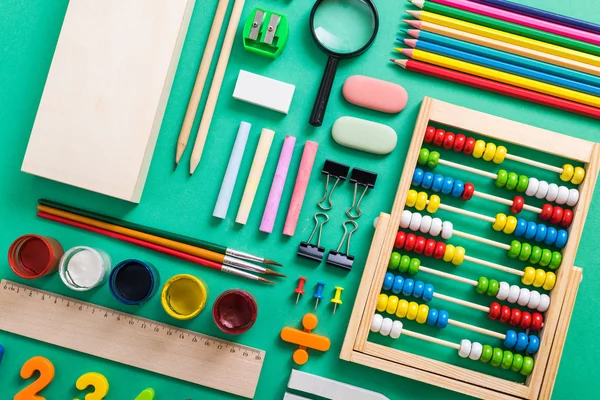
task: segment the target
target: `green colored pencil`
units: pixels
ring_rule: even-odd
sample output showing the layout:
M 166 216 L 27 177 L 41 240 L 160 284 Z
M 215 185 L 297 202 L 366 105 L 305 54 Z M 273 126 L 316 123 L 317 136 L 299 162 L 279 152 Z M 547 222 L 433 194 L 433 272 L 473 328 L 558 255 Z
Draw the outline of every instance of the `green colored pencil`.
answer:
M 407 0 L 416 6 L 426 11 L 472 23 L 533 39 L 579 51 L 595 55 L 600 57 L 600 47 L 592 44 L 535 29 L 477 14 L 428 1 L 418 0 Z

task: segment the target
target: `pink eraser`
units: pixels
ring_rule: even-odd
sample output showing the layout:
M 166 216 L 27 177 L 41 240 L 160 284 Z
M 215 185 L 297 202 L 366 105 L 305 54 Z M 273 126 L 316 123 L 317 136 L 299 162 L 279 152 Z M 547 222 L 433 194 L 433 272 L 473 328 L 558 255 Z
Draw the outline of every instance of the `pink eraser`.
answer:
M 387 113 L 398 113 L 404 109 L 408 100 L 408 95 L 405 89 L 400 85 L 390 82 L 360 75 L 355 75 L 348 78 L 345 82 L 343 88 L 343 95 L 346 100 L 355 105 Z
M 283 231 L 284 235 L 293 236 L 296 228 L 304 199 L 318 149 L 318 143 L 311 141 L 306 141 L 295 184 Z
M 272 232 L 284 187 L 293 153 L 296 138 L 291 136 L 286 136 L 280 155 L 270 191 L 259 230 L 266 233 L 270 233 Z

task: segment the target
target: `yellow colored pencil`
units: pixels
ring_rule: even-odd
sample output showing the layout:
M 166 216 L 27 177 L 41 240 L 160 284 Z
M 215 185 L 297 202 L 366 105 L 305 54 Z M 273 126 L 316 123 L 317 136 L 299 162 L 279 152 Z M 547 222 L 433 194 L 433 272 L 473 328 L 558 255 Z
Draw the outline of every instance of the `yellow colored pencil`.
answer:
M 501 41 L 477 35 L 440 25 L 428 22 L 416 20 L 404 20 L 404 22 L 415 28 L 479 45 L 506 52 L 526 57 L 586 73 L 598 76 L 600 76 L 600 67 L 595 67 L 588 64 L 561 57 L 520 46 L 515 45 Z
M 595 66 L 600 66 L 600 57 L 547 43 L 513 34 L 471 23 L 448 17 L 425 11 L 408 10 L 407 13 L 422 21 L 430 22 L 471 33 L 517 45 L 544 52 L 558 56 L 568 58 Z
M 416 49 L 397 49 L 410 58 L 450 69 L 515 86 L 557 97 L 584 104 L 595 107 L 600 107 L 600 98 L 598 97 L 527 78 L 458 60 L 428 52 Z

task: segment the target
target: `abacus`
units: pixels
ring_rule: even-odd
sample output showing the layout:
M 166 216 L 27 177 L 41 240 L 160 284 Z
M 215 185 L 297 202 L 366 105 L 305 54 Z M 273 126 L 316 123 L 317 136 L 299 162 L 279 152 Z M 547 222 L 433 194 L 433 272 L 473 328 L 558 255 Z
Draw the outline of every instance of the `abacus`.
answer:
M 422 103 L 391 213 L 382 213 L 379 217 L 341 352 L 340 358 L 480 398 L 493 399 L 550 399 L 582 272 L 574 262 L 585 219 L 591 200 L 600 162 L 600 145 L 425 97 Z M 464 299 L 449 290 L 439 290 L 429 282 L 433 279 L 441 279 L 459 289 L 472 287 L 476 295 L 492 297 L 492 301 L 486 305 Z M 406 335 L 424 346 L 438 346 L 448 352 L 442 360 L 397 347 Z M 518 156 L 520 147 L 528 154 L 539 152 L 569 160 L 560 167 L 531 158 Z M 468 320 L 486 314 L 489 324 L 497 324 L 496 329 L 487 329 Z M 491 238 L 473 234 L 471 228 L 487 222 Z M 556 173 L 560 184 L 533 177 L 541 169 L 546 174 Z M 496 367 L 502 374 L 487 373 L 490 367 L 470 368 L 476 360 Z M 465 339 L 447 340 L 437 337 L 449 329 Z M 448 304 L 465 311 L 452 316 L 443 307 Z M 489 186 L 469 183 L 472 175 L 489 182 Z M 474 276 L 470 268 L 479 268 L 490 272 L 482 276 Z M 484 205 L 474 210 L 468 203 L 475 198 Z M 502 195 L 504 189 L 515 192 L 512 199 Z M 479 341 L 470 338 L 473 333 L 487 339 Z M 497 248 L 505 254 L 496 258 Z M 459 157 L 464 157 L 465 162 L 454 162 Z M 443 174 L 436 171 L 443 165 Z

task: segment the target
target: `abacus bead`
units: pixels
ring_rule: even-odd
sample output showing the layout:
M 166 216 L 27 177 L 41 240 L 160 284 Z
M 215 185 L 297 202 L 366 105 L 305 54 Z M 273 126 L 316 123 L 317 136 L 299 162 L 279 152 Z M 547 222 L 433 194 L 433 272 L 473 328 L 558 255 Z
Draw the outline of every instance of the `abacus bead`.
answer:
M 426 256 L 431 257 L 433 254 L 435 250 L 436 244 L 437 243 L 435 240 L 431 239 L 427 239 L 425 246 L 425 248 L 423 254 Z
M 404 249 L 408 251 L 412 251 L 415 245 L 416 241 L 416 237 L 414 234 L 410 233 L 406 235 L 406 239 L 404 245 Z
M 390 314 L 395 314 L 398 305 L 399 299 L 397 296 L 389 296 L 387 306 L 385 311 Z
M 454 143 L 453 146 L 453 150 L 456 152 L 461 152 L 465 146 L 466 136 L 462 134 L 457 134 L 455 137 Z
M 558 185 L 552 183 L 548 185 L 548 192 L 545 197 L 547 201 L 554 202 L 556 199 L 558 195 L 559 190 Z
M 415 186 L 419 186 L 423 180 L 424 172 L 423 170 L 419 168 L 415 168 L 415 170 L 413 174 L 413 178 L 411 184 Z
M 388 298 L 388 296 L 387 295 L 382 293 L 378 297 L 376 308 L 377 311 L 382 312 L 387 308 Z
M 562 261 L 562 256 L 560 252 L 554 251 L 552 253 L 552 259 L 548 267 L 553 270 L 559 268 Z
M 429 172 L 425 172 L 421 185 L 422 188 L 426 189 L 430 189 L 433 183 L 434 174 L 428 171 Z
M 422 215 L 419 213 L 412 213 L 411 216 L 409 223 L 408 228 L 413 231 L 417 231 L 420 227 L 422 219 Z M 404 217 L 404 213 L 403 211 L 403 215 Z
M 516 173 L 512 172 L 509 172 L 508 175 L 508 179 L 506 184 L 506 188 L 509 190 L 514 190 L 517 186 L 519 182 L 519 177 Z
M 417 192 L 414 190 L 409 190 L 406 201 L 406 205 L 410 207 L 412 207 L 415 205 L 417 198 Z
M 506 225 L 503 230 L 504 233 L 507 234 L 511 234 L 515 231 L 517 224 L 517 219 L 513 216 L 508 216 L 507 218 Z
M 416 318 L 416 322 L 420 324 L 424 324 L 426 322 L 428 314 L 429 307 L 426 305 L 422 304 L 420 305 L 419 305 L 417 314 Z
M 445 136 L 442 144 L 443 148 L 448 150 L 452 148 L 454 143 L 455 137 L 455 135 L 451 132 L 446 132 L 446 134 Z
M 552 272 L 547 272 L 546 275 L 543 286 L 543 289 L 548 290 L 548 291 L 553 289 L 555 285 L 556 281 L 556 274 Z
M 426 322 L 428 324 L 426 325 L 434 326 L 436 325 L 438 317 L 438 311 L 435 309 L 430 307 Z
M 466 182 L 468 183 L 465 183 L 465 187 L 461 197 L 464 200 L 469 200 L 472 198 L 474 191 L 474 185 L 470 183 Z
M 433 298 L 434 290 L 434 286 L 430 284 L 425 284 L 424 292 L 422 297 L 423 301 L 428 302 Z
M 541 329 L 543 322 L 543 317 L 540 313 L 534 312 L 532 315 L 531 320 L 530 329 L 534 331 L 537 331 Z
M 463 153 L 466 155 L 471 155 L 473 152 L 475 145 L 475 139 L 471 137 L 470 137 L 465 140 L 465 144 L 463 149 Z
M 429 126 L 426 128 L 426 132 L 424 138 L 424 142 L 428 144 L 431 143 L 435 135 L 436 130 L 435 127 Z
M 512 258 L 516 258 L 520 253 L 521 251 L 521 244 L 519 241 L 513 240 L 512 242 L 511 240 L 510 249 L 508 255 L 508 256 Z
M 420 265 L 420 260 L 417 258 L 411 258 L 410 261 L 408 268 L 408 273 L 412 275 L 414 275 L 419 271 Z
M 445 135 L 445 131 L 441 129 L 437 129 L 433 138 L 433 144 L 436 146 L 441 146 L 444 140 Z
M 463 194 L 465 183 L 459 180 L 455 180 L 454 183 L 454 185 L 451 193 L 452 197 L 461 197 L 462 193 Z
M 491 143 L 487 143 L 486 146 L 483 156 L 482 155 L 483 160 L 490 162 L 494 157 L 496 153 L 497 148 L 495 144 Z
M 454 185 L 454 179 L 450 177 L 446 177 L 444 180 L 441 190 L 442 193 L 445 194 L 449 194 L 452 192 Z
M 519 237 L 524 235 L 527 229 L 527 221 L 521 218 L 520 217 L 517 221 L 517 225 L 514 232 L 514 235 Z
M 402 330 L 403 326 L 402 322 L 398 320 L 394 320 L 396 321 L 393 321 L 392 328 L 390 333 L 389 336 L 394 339 L 398 339 L 401 335 Z
M 558 191 L 558 195 L 556 199 L 556 203 L 560 205 L 566 204 L 569 197 L 570 192 L 568 188 L 564 186 L 560 186 Z
M 384 336 L 388 336 L 390 333 L 393 325 L 393 321 L 389 318 L 384 318 L 380 329 L 379 333 Z
M 574 173 L 574 169 L 573 165 L 569 164 L 566 164 L 562 166 L 563 170 L 559 176 L 562 181 L 567 182 L 573 177 Z
M 417 195 L 416 203 L 415 204 L 415 208 L 420 211 L 424 210 L 427 204 L 427 200 L 428 196 L 426 192 L 419 192 Z
M 540 260 L 542 255 L 542 249 L 538 246 L 532 246 L 532 252 L 530 257 L 529 260 L 530 263 L 535 264 L 539 263 Z
M 486 148 L 486 142 L 482 140 L 477 140 L 474 145 L 473 154 L 472 152 L 473 157 L 477 158 L 481 158 L 483 155 Z
M 522 367 L 523 363 L 523 356 L 519 354 L 514 354 L 513 359 L 513 364 L 512 362 L 511 370 L 515 372 L 519 372 Z
M 419 152 L 419 154 L 417 162 L 420 165 L 424 165 L 427 163 L 429 156 L 429 150 L 426 148 L 421 148 Z
M 494 223 L 493 222 L 492 228 L 496 231 L 501 231 L 506 225 L 506 220 L 507 216 L 504 213 L 500 213 L 496 215 Z
M 521 282 L 526 285 L 530 285 L 533 284 L 536 277 L 536 271 L 533 267 L 527 266 L 524 270 L 524 274 L 521 279 Z
M 438 314 L 438 318 L 436 324 L 437 327 L 442 329 L 446 327 L 448 324 L 449 316 L 448 312 L 444 310 L 440 310 Z
M 531 291 L 531 294 L 529 302 L 527 305 L 528 308 L 533 309 L 537 309 L 541 299 L 541 296 L 539 292 L 535 291 Z
M 409 278 L 406 278 L 404 282 L 402 293 L 405 296 L 411 296 L 413 292 L 414 288 L 414 280 Z
M 466 358 L 470 355 L 472 345 L 471 341 L 470 341 L 466 339 L 462 339 L 460 343 L 460 347 L 458 351 L 458 355 L 462 358 Z
M 497 367 L 501 364 L 503 356 L 503 350 L 499 348 L 494 348 L 493 351 L 493 355 L 491 360 L 490 363 L 492 366 Z
M 429 204 L 427 206 L 427 211 L 430 213 L 434 213 L 438 210 L 441 200 L 440 202 L 440 197 L 436 195 L 432 195 L 429 200 Z
M 443 242 L 436 242 L 436 246 L 433 257 L 436 259 L 442 259 L 444 255 L 446 247 L 445 243 Z
M 404 229 L 409 228 L 413 213 L 411 211 L 407 210 L 403 210 L 403 211 L 401 215 L 400 227 Z
M 577 203 L 579 199 L 579 191 L 576 189 L 570 189 L 569 192 L 568 198 L 566 202 L 567 205 L 571 207 L 575 206 Z
M 565 228 L 569 227 L 572 221 L 573 217 L 573 213 L 571 210 L 567 209 L 566 208 L 563 212 L 563 217 L 560 223 L 562 227 L 566 227 Z
M 521 288 L 520 291 L 519 297 L 517 301 L 517 304 L 521 306 L 526 306 L 528 303 L 530 298 L 531 292 L 529 289 L 525 288 Z
M 540 287 L 543 285 L 546 278 L 546 272 L 542 269 L 536 269 L 538 270 L 534 270 L 534 279 L 532 283 L 534 287 Z
M 512 365 L 513 357 L 513 353 L 507 350 L 506 349 L 503 353 L 503 357 L 501 365 L 502 370 L 503 369 L 509 369 Z
M 554 244 L 557 248 L 562 248 L 566 245 L 568 238 L 568 233 L 564 230 L 560 229 L 562 230 L 558 230 L 558 235 L 556 240 Z
M 517 333 L 513 330 L 508 330 L 505 335 L 506 336 L 504 340 L 504 346 L 510 349 L 514 347 L 517 341 Z
M 452 264 L 457 266 L 461 264 L 462 264 L 466 252 L 464 248 L 460 246 L 456 246 L 454 255 L 452 259 Z
M 530 375 L 533 369 L 534 363 L 534 362 L 533 358 L 526 356 L 524 357 L 523 358 L 523 365 L 519 372 L 523 375 L 526 376 Z
M 521 248 L 521 250 L 518 259 L 522 261 L 526 261 L 528 260 L 530 256 L 532 251 L 532 247 L 530 244 L 526 243 L 522 243 Z
M 496 164 L 501 164 L 504 160 L 507 154 L 507 150 L 506 147 L 502 146 L 498 146 L 492 161 Z
M 402 292 L 403 287 L 404 283 L 404 279 L 402 276 L 398 275 L 394 279 L 391 291 L 395 294 L 398 294 Z
M 374 314 L 373 316 L 370 330 L 375 333 L 379 332 L 383 322 L 383 316 L 379 314 Z
M 419 230 L 423 233 L 428 233 L 430 229 L 432 221 L 432 217 L 428 215 L 424 215 L 422 218 L 420 228 L 419 226 Z
M 412 260 L 408 255 L 402 255 L 400 261 L 398 268 L 401 273 L 406 273 L 408 270 L 410 266 L 410 264 Z
M 522 351 L 527 347 L 528 343 L 528 338 L 526 334 L 521 332 L 517 334 L 517 342 L 515 346 L 515 350 L 518 351 Z
M 550 218 L 550 222 L 553 224 L 558 224 L 561 222 L 563 215 L 564 210 L 560 207 L 553 207 L 553 210 L 552 215 Z
M 548 245 L 552 245 L 556 240 L 558 236 L 558 232 L 555 228 L 551 227 L 548 227 L 546 237 L 544 241 L 545 244 Z
M 537 308 L 538 311 L 543 312 L 547 311 L 550 305 L 550 298 L 549 296 L 545 294 L 541 294 L 540 296 L 540 300 L 538 305 Z
M 526 231 L 524 235 L 525 238 L 529 240 L 534 238 L 536 236 L 537 230 L 537 224 L 534 222 L 530 222 L 532 221 L 528 222 Z
M 516 285 L 511 285 L 510 288 L 509 294 L 507 298 L 507 301 L 510 303 L 514 303 L 518 300 L 520 292 L 520 288 Z
M 433 183 L 431 189 L 432 191 L 436 192 L 440 192 L 443 186 L 444 180 L 444 176 L 443 176 L 439 174 L 435 174 L 434 176 Z
M 429 158 L 427 164 L 430 168 L 436 168 L 438 164 L 440 158 L 440 154 L 438 152 L 434 151 L 432 151 L 431 153 L 430 151 Z
M 542 256 L 539 264 L 544 267 L 549 265 L 551 260 L 552 260 L 552 252 L 548 249 L 543 249 L 542 252 Z
M 469 358 L 472 360 L 479 360 L 482 354 L 483 348 L 483 346 L 478 342 L 473 342 L 471 346 L 471 350 L 469 354 Z
M 537 191 L 539 187 L 539 180 L 533 177 L 529 179 L 529 181 L 525 194 L 530 197 L 536 195 Z
M 492 358 L 493 354 L 493 348 L 489 345 L 483 345 L 482 352 L 480 359 L 480 361 L 484 362 L 485 363 L 489 362 Z
M 414 252 L 418 254 L 422 254 L 425 248 L 426 242 L 426 238 L 422 236 L 417 236 L 414 248 L 413 249 Z
M 539 181 L 538 189 L 537 190 L 535 194 L 535 197 L 539 199 L 541 199 L 545 198 L 548 192 L 549 185 L 548 182 L 544 181 Z
M 488 318 L 491 320 L 496 320 L 500 317 L 501 309 L 501 305 L 497 302 L 492 302 L 489 307 Z
M 424 286 L 425 284 L 421 281 L 415 281 L 413 292 L 413 297 L 417 298 L 421 298 L 424 292 Z
M 446 247 L 445 253 L 443 257 L 443 260 L 446 262 L 451 262 L 451 261 L 454 256 L 455 250 L 455 246 L 448 244 Z
M 515 326 L 519 325 L 519 324 L 521 321 L 521 311 L 518 309 L 515 308 L 511 310 L 511 316 L 509 322 L 510 325 Z
M 575 167 L 575 170 L 573 178 L 571 179 L 571 183 L 574 184 L 578 185 L 583 182 L 583 180 L 585 176 L 585 171 L 583 168 L 579 167 Z
M 483 294 L 486 293 L 487 290 L 489 285 L 489 282 L 487 278 L 483 276 L 480 276 L 478 280 L 478 284 L 476 288 L 476 292 L 479 294 Z
M 520 213 L 522 210 L 525 203 L 523 197 L 516 195 L 513 199 L 513 203 L 511 207 L 510 208 L 511 213 L 516 214 Z
M 520 325 L 519 325 L 521 329 L 529 329 L 531 325 L 532 319 L 532 315 L 530 312 L 524 311 L 521 314 L 521 320 Z
M 400 261 L 401 257 L 399 253 L 395 252 L 392 252 L 388 266 L 388 269 L 391 270 L 395 270 L 398 268 Z
M 408 311 L 409 305 L 408 301 L 404 299 L 401 299 L 398 304 L 396 315 L 399 318 L 405 318 L 406 316 Z
M 537 224 L 537 231 L 534 240 L 537 242 L 541 242 L 544 240 L 545 240 L 547 233 L 547 227 L 543 224 Z
M 432 219 L 432 222 L 429 234 L 433 236 L 437 236 L 441 233 L 443 225 L 443 223 L 441 219 L 436 217 Z
M 410 320 L 415 320 L 417 316 L 419 308 L 419 305 L 415 302 L 409 302 L 408 312 L 407 313 L 406 318 Z
M 496 296 L 497 299 L 502 301 L 507 299 L 508 295 L 509 295 L 510 287 L 508 283 L 503 281 L 499 283 L 499 290 L 497 295 Z
M 394 278 L 395 278 L 393 274 L 388 272 L 388 273 L 385 274 L 384 281 L 382 287 L 383 290 L 390 290 L 392 287 L 394 282 Z
M 520 175 L 518 179 L 518 183 L 516 189 L 519 192 L 525 192 L 527 188 L 529 179 L 525 176 L 524 175 Z
M 497 280 L 491 279 L 489 281 L 488 289 L 486 293 L 489 296 L 495 297 L 499 290 L 499 284 Z
M 554 207 L 550 204 L 547 203 L 542 206 L 542 211 L 539 215 L 539 218 L 544 221 L 549 221 L 552 216 Z
M 508 172 L 502 169 L 497 172 L 497 177 L 495 181 L 495 185 L 500 188 L 506 186 L 508 179 Z
M 442 230 L 441 235 L 443 239 L 449 239 L 452 237 L 453 229 L 453 224 L 449 221 L 444 221 L 442 225 Z
M 507 306 L 502 306 L 501 309 L 501 314 L 499 319 L 501 323 L 506 323 L 510 320 L 511 314 L 511 309 Z

